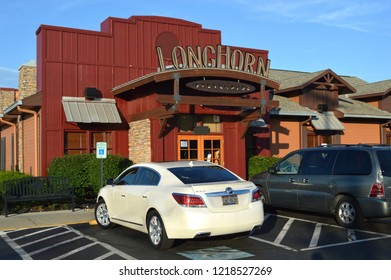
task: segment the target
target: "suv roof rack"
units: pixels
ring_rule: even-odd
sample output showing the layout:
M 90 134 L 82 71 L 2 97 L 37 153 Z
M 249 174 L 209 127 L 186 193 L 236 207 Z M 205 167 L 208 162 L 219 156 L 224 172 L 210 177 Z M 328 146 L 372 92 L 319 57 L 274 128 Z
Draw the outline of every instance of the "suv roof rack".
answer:
M 366 143 L 348 144 L 329 144 L 325 143 L 318 146 L 319 147 L 390 147 L 390 145 L 384 144 L 372 144 Z

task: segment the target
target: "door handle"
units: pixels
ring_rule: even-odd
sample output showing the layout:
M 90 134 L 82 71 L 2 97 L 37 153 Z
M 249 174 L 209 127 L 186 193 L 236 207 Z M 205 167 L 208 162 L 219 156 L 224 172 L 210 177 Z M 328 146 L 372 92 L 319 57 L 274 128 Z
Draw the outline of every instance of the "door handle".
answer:
M 121 197 L 126 197 L 126 195 L 125 194 L 121 194 Z
M 297 181 L 293 178 L 290 178 L 289 181 L 291 183 L 293 183 Z
M 307 178 L 303 178 L 302 181 L 304 183 L 309 183 L 309 179 Z
M 144 199 L 148 198 L 147 195 L 143 195 L 142 198 L 146 198 Z

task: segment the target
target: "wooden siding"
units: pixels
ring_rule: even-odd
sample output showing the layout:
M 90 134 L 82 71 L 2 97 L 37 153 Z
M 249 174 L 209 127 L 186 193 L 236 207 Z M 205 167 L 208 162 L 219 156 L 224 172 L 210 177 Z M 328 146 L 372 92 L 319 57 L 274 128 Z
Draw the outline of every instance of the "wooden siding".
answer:
M 1 138 L 6 140 L 5 141 L 5 146 L 6 144 L 5 151 L 5 170 L 15 170 L 15 167 L 13 167 L 14 156 L 12 152 L 15 152 L 16 148 L 17 147 L 13 147 L 14 145 L 13 141 L 13 137 L 15 137 L 14 133 L 14 129 L 12 126 L 4 125 L 1 130 Z M 15 162 L 14 165 L 16 164 Z
M 300 122 L 292 120 L 272 119 L 270 123 L 272 137 L 271 142 L 271 156 L 282 157 L 290 152 L 300 148 L 301 139 L 300 130 Z
M 35 142 L 34 121 L 34 117 L 31 115 L 25 114 L 24 119 L 22 123 L 23 130 L 22 134 L 23 138 L 22 142 L 24 143 L 22 152 L 23 154 L 23 164 L 22 171 L 27 174 L 33 175 L 37 175 L 39 174 L 34 174 L 35 166 L 35 155 L 34 151 L 35 147 Z M 30 144 L 25 144 L 28 143 Z
M 345 127 L 345 134 L 341 135 L 341 144 L 354 144 L 358 143 L 377 144 L 381 144 L 381 135 L 380 131 L 381 131 L 379 124 L 357 123 L 350 123 L 344 122 L 343 124 Z

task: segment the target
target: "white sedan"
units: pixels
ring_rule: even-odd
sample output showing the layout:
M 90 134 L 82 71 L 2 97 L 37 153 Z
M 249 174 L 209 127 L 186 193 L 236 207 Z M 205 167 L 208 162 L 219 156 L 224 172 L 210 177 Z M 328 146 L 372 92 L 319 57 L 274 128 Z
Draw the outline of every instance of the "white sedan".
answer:
M 258 188 L 252 182 L 246 181 L 219 165 L 204 161 L 178 161 L 176 162 L 148 163 L 132 165 L 124 171 L 114 180 L 108 180 L 107 185 L 99 190 L 95 212 L 95 217 L 98 224 L 103 228 L 109 228 L 114 224 L 116 224 L 147 233 L 153 247 L 160 249 L 169 248 L 173 246 L 175 239 L 186 239 L 222 235 L 245 232 L 250 232 L 261 226 L 264 220 L 263 206 Z

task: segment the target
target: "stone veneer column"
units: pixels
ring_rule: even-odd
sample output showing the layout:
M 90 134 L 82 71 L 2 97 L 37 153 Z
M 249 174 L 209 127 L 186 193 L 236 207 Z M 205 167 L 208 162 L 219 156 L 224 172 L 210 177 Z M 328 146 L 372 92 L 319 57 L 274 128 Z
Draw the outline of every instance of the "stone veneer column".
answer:
M 149 162 L 151 161 L 151 128 L 150 119 L 145 119 L 147 120 L 142 120 L 129 123 L 129 157 L 134 163 Z

